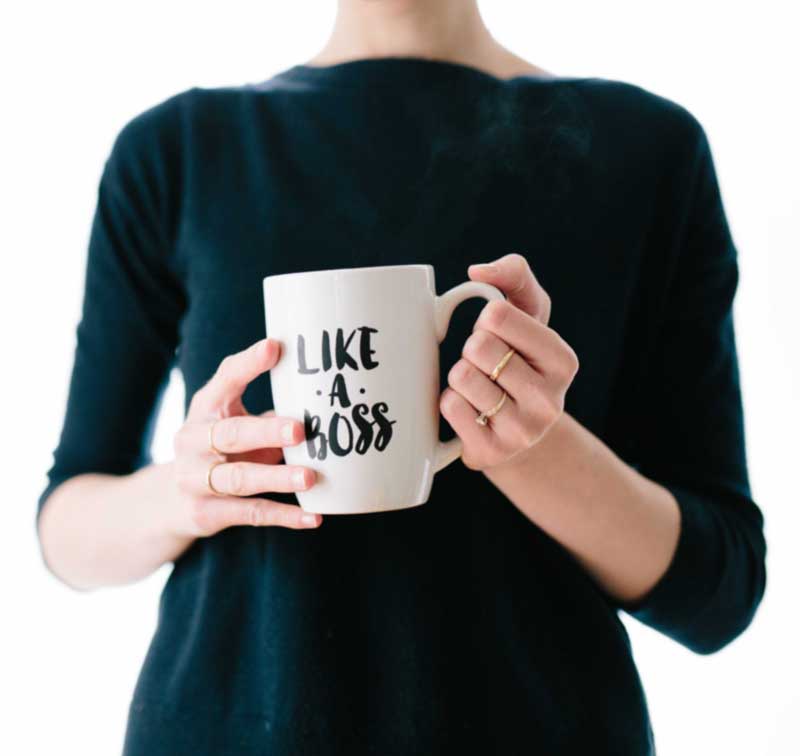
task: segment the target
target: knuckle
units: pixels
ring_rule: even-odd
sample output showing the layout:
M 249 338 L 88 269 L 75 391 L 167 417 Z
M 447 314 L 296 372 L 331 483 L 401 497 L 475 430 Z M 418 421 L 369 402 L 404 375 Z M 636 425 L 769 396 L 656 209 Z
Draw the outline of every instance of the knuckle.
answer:
M 229 449 L 235 447 L 240 434 L 242 422 L 240 418 L 228 418 L 214 426 L 214 442 L 217 447 L 223 449 Z
M 446 417 L 450 416 L 455 407 L 455 392 L 450 388 L 446 388 L 442 393 L 439 404 L 442 414 Z
M 238 462 L 233 462 L 225 465 L 227 476 L 227 491 L 232 495 L 240 496 L 246 494 L 246 474 L 244 465 Z
M 492 337 L 488 332 L 482 329 L 477 329 L 469 336 L 464 345 L 462 352 L 464 356 L 476 363 L 478 362 L 482 354 L 486 352 L 491 342 Z
M 548 374 L 552 383 L 559 387 L 569 382 L 570 376 L 570 368 L 568 362 L 562 358 L 548 368 Z
M 526 257 L 519 253 L 515 252 L 508 255 L 508 260 L 513 269 L 521 273 L 529 271 L 530 269 L 529 263 Z
M 463 359 L 459 359 L 450 369 L 448 376 L 448 382 L 451 384 L 461 384 L 468 380 L 473 369 L 469 362 Z
M 261 510 L 262 514 L 261 519 L 261 525 L 277 527 L 283 527 L 290 526 L 292 522 L 291 512 L 281 506 L 275 504 L 268 506 L 262 506 Z
M 483 313 L 483 321 L 492 329 L 499 329 L 505 321 L 510 311 L 510 306 L 508 302 L 504 300 L 493 300 L 485 305 Z
M 276 510 L 276 525 L 283 527 L 294 527 L 296 524 L 296 515 L 297 513 L 288 507 L 282 507 Z
M 454 420 L 462 403 L 466 401 L 456 390 L 451 387 L 446 388 L 442 394 L 442 414 Z
M 246 516 L 247 524 L 253 527 L 258 527 L 265 524 L 265 513 L 262 507 L 255 501 L 250 501 L 246 507 Z
M 578 357 L 575 352 L 566 341 L 559 337 L 559 343 L 560 357 L 557 368 L 555 369 L 556 377 L 560 382 L 570 382 L 577 372 L 579 367 Z
M 541 301 L 539 307 L 537 308 L 538 312 L 538 316 L 543 323 L 548 324 L 552 310 L 552 301 L 549 295 L 542 289 L 540 293 Z
M 569 371 L 570 379 L 575 377 L 579 370 L 580 364 L 579 359 L 576 353 L 571 347 L 567 346 L 568 351 Z
M 518 253 L 511 253 L 508 257 L 508 264 L 512 279 L 517 281 L 513 291 L 518 292 L 533 283 L 533 275 L 527 259 L 522 255 Z

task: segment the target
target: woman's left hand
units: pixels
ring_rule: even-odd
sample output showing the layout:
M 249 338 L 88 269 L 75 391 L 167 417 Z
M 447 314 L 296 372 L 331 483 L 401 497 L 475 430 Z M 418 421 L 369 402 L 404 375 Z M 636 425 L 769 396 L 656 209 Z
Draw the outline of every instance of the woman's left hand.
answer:
M 565 395 L 578 369 L 578 359 L 571 347 L 548 325 L 551 306 L 550 299 L 533 274 L 524 256 L 512 252 L 487 265 L 471 265 L 468 272 L 471 279 L 494 285 L 506 295 L 506 301 L 490 301 L 483 309 L 462 351 L 462 356 L 449 372 L 447 389 L 442 393 L 440 404 L 441 412 L 464 443 L 462 462 L 470 469 L 481 470 L 501 464 L 539 442 L 562 415 Z M 479 413 L 498 405 L 504 390 L 508 395 L 498 412 L 483 426 L 475 421 Z M 488 377 L 511 348 L 513 354 L 494 382 Z

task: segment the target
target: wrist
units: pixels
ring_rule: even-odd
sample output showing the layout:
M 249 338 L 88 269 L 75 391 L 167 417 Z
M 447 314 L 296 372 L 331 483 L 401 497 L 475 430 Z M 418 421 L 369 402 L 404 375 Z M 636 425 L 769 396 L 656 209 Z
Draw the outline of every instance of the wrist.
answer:
M 514 478 L 520 474 L 531 475 L 531 468 L 555 452 L 556 447 L 561 447 L 568 438 L 570 430 L 569 425 L 576 423 L 564 411 L 541 438 L 529 447 L 518 452 L 511 457 L 499 464 L 485 468 L 481 471 L 491 480 L 496 477 L 506 479 Z
M 140 500 L 142 504 L 143 515 L 141 519 L 143 535 L 154 547 L 154 552 L 164 555 L 163 562 L 172 561 L 190 545 L 194 538 L 186 533 L 186 529 L 181 527 L 181 506 L 174 480 L 174 461 L 162 463 L 154 463 L 136 473 L 141 479 Z

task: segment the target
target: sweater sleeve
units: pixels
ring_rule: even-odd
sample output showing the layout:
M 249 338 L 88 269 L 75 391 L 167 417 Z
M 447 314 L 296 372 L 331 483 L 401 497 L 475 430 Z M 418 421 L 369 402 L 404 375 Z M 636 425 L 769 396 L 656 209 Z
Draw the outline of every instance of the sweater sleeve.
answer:
M 664 304 L 664 312 L 643 378 L 644 402 L 639 405 L 635 436 L 639 472 L 669 489 L 679 504 L 681 523 L 677 549 L 665 574 L 640 602 L 622 607 L 635 617 L 698 653 L 714 653 L 737 637 L 749 624 L 764 593 L 766 577 L 762 513 L 751 497 L 746 461 L 743 416 L 732 307 L 738 280 L 737 255 L 726 220 L 710 148 L 703 128 L 689 115 L 691 137 L 687 140 L 693 186 L 683 187 L 688 194 L 687 213 L 681 227 L 673 273 Z
M 149 447 L 156 408 L 177 348 L 179 321 L 185 304 L 173 257 L 174 236 L 178 211 L 178 152 L 174 126 L 176 96 L 135 116 L 119 131 L 103 166 L 89 238 L 81 318 L 77 328 L 75 350 L 63 424 L 44 490 L 39 497 L 36 515 L 37 521 L 47 498 L 58 485 L 74 475 L 92 472 L 120 475 L 130 473 L 150 461 Z

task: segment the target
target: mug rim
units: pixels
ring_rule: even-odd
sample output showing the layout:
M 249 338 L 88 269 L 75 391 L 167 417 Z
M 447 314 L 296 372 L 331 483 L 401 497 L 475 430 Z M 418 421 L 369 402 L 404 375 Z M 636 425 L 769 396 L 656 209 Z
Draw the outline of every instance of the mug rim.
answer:
M 421 269 L 433 271 L 434 266 L 431 264 L 421 264 L 402 264 L 371 266 L 347 267 L 306 271 L 296 271 L 269 275 L 263 278 L 264 282 L 276 279 L 303 276 L 310 276 L 316 274 L 327 274 L 356 273 L 398 270 Z

